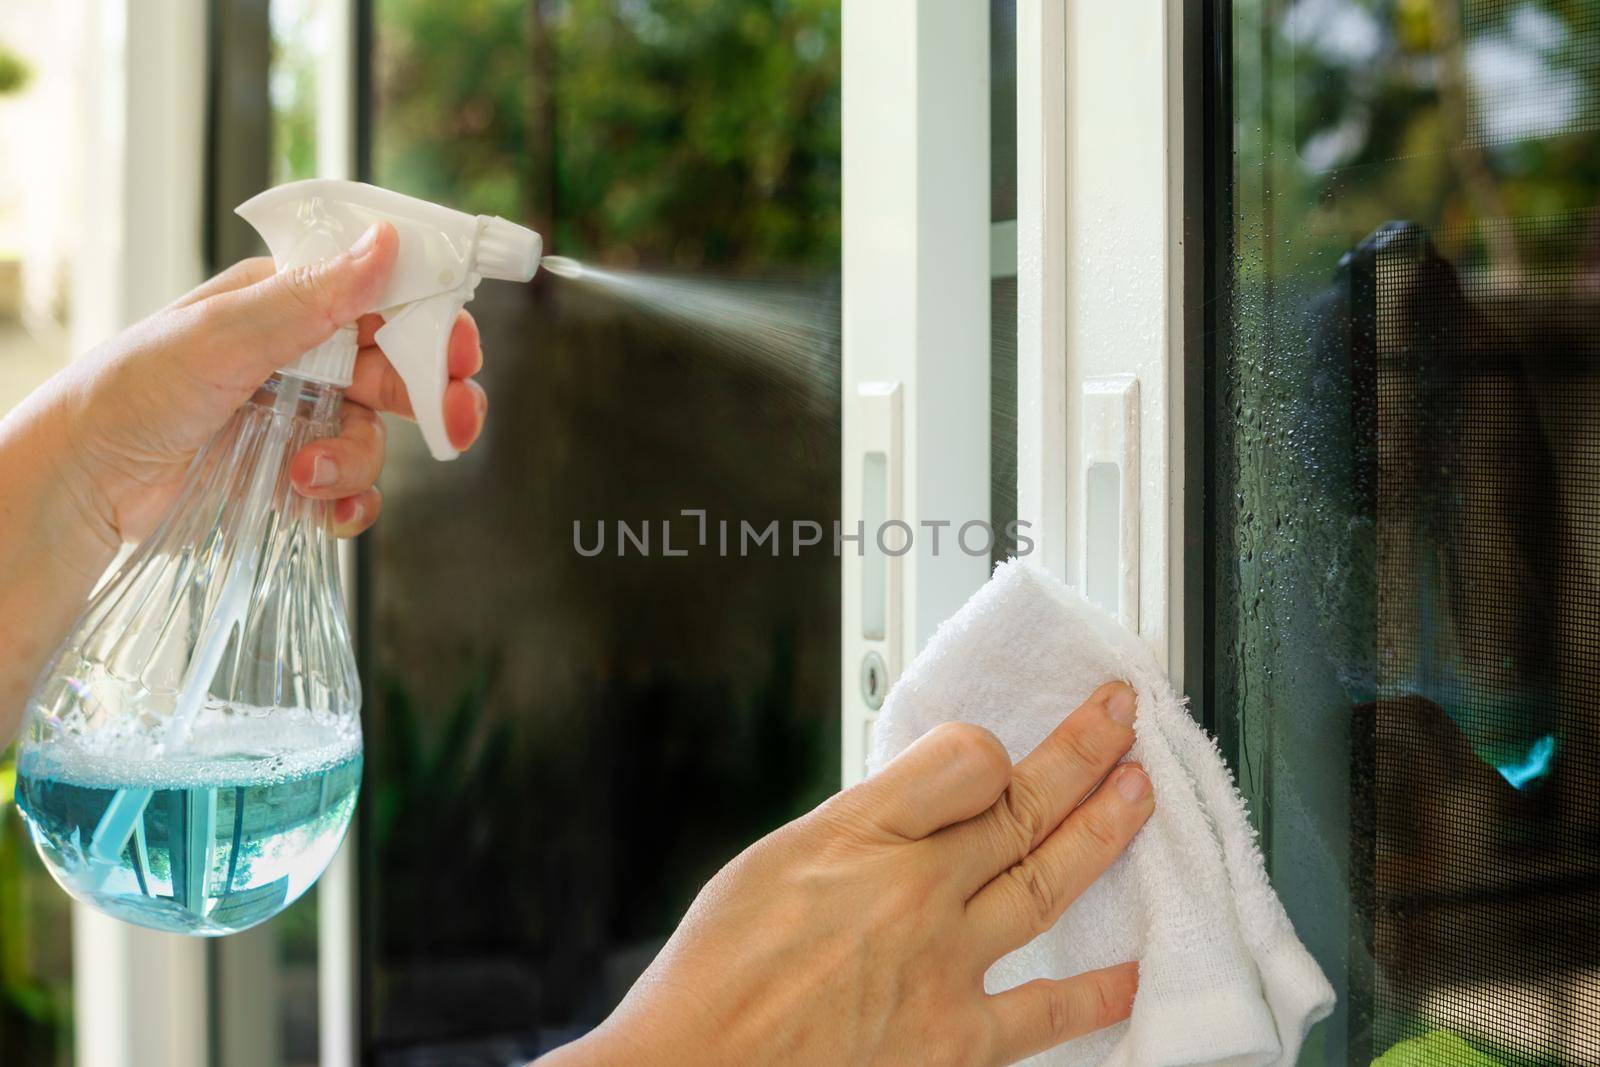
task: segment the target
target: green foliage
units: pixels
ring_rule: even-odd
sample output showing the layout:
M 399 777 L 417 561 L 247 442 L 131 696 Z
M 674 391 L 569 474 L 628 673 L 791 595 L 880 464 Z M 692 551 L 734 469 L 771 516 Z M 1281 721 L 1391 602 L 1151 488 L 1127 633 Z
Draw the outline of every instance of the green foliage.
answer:
M 521 0 L 379 0 L 375 5 L 376 38 L 374 64 L 378 103 L 375 169 L 387 184 L 423 198 L 442 200 L 468 211 L 524 219 L 530 216 L 529 177 L 537 144 L 531 128 L 536 73 L 531 46 L 529 5 Z
M 416 195 L 444 199 L 476 212 L 497 213 L 547 228 L 551 249 L 619 264 L 643 261 L 685 268 L 709 264 L 733 269 L 780 265 L 836 267 L 839 243 L 839 0 L 573 0 L 528 4 L 513 0 L 380 0 L 377 72 L 380 102 L 377 171 L 391 184 Z
M 1477 1050 L 1456 1034 L 1436 1030 L 1415 1038 L 1397 1043 L 1372 1062 L 1372 1067 L 1502 1067 L 1502 1061 Z
M 274 17 L 270 45 L 269 89 L 271 101 L 272 183 L 277 184 L 313 177 L 316 173 L 316 61 L 315 24 L 312 5 L 297 8 L 282 19 Z
M 1390 218 L 1405 218 L 1426 227 L 1447 255 L 1466 269 L 1495 265 L 1496 256 L 1541 250 L 1494 247 L 1481 230 L 1501 218 L 1548 216 L 1589 210 L 1600 173 L 1600 154 L 1595 153 L 1594 112 L 1583 102 L 1600 98 L 1600 68 L 1587 58 L 1592 4 L 1576 0 L 1527 0 L 1516 4 L 1463 6 L 1457 18 L 1444 17 L 1457 6 L 1424 0 L 1369 0 L 1339 8 L 1370 27 L 1377 43 L 1368 50 L 1345 48 L 1336 35 L 1298 30 L 1290 7 L 1257 2 L 1238 5 L 1236 36 L 1259 35 L 1263 44 L 1239 77 L 1261 103 L 1255 119 L 1239 114 L 1239 158 L 1264 160 L 1258 170 L 1240 174 L 1239 220 L 1246 229 L 1262 219 L 1297 239 L 1276 249 L 1272 270 L 1314 272 L 1325 280 L 1338 256 Z M 1507 109 L 1469 70 L 1470 53 L 1493 46 L 1527 64 L 1545 85 L 1564 86 L 1576 95 L 1563 124 L 1560 105 L 1523 104 Z M 1487 135 L 1481 124 L 1498 114 L 1525 125 L 1520 135 Z M 1521 19 L 1547 27 L 1548 41 L 1533 40 L 1513 25 Z M 1549 244 L 1541 253 L 1565 262 L 1572 251 Z M 1272 205 L 1253 199 L 1271 188 Z M 1247 272 L 1265 264 L 1247 259 Z
M 22 57 L 4 45 L 0 43 L 0 96 L 10 95 L 19 92 L 27 86 L 32 76 L 32 69 Z
M 392 678 L 385 687 L 385 741 L 379 749 L 383 756 L 376 782 L 371 783 L 372 825 L 380 855 L 399 849 L 393 860 L 400 864 L 416 861 L 415 845 L 419 839 L 454 837 L 460 830 L 459 819 L 470 815 L 478 798 L 498 786 L 507 786 L 505 757 L 509 740 L 509 725 L 485 726 L 487 697 L 492 672 L 483 670 L 464 688 L 453 707 L 437 720 L 436 733 L 428 729 L 408 690 Z
M 1393 1044 L 1372 1062 L 1371 1067 L 1565 1067 L 1570 1061 L 1557 1052 L 1511 1048 L 1473 1033 L 1470 1028 L 1461 1027 L 1471 1038 L 1452 1031 L 1433 1028 L 1427 1020 L 1418 1015 L 1400 1019 L 1401 1031 L 1409 1036 Z
M 830 263 L 837 257 L 839 175 L 838 14 L 836 1 L 661 0 L 624 6 L 609 0 L 574 0 L 555 28 L 559 96 L 556 101 L 559 246 L 584 254 L 616 242 L 641 258 L 669 258 L 680 268 L 701 263 Z M 702 235 L 698 241 L 680 241 L 685 231 Z
M 65 937 L 70 906 L 67 896 L 54 885 L 39 862 L 12 799 L 15 773 L 14 751 L 0 750 L 0 1063 L 48 1062 L 69 1048 L 71 1039 L 69 953 Z

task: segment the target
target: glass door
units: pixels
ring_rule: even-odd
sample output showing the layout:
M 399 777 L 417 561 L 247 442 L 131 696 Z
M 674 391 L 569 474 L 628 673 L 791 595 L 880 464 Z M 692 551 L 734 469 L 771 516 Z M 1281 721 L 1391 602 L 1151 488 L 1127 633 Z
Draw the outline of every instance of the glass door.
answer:
M 831 547 L 839 500 L 840 15 L 837 0 L 666 2 L 373 0 L 366 29 L 368 180 L 404 193 L 527 224 L 544 234 L 546 251 L 582 259 L 582 279 L 538 275 L 530 286 L 484 285 L 471 307 L 482 335 L 489 414 L 484 438 L 455 464 L 435 463 L 409 426 L 392 428 L 381 522 L 364 538 L 359 628 L 367 709 L 367 778 L 360 807 L 363 1063 L 520 1063 L 596 1025 L 649 963 L 701 885 L 749 842 L 816 804 L 838 786 L 838 566 Z
M 1600 645 L 1600 546 L 1600 27 L 1596 5 L 1526 0 L 1243 0 L 1216 6 L 1210 285 L 1204 425 L 1193 427 L 1190 447 L 1205 450 L 1207 552 L 1203 699 L 1257 818 L 1274 880 L 1300 932 L 1340 989 L 1340 1012 L 1312 1035 L 1308 1063 L 1367 1063 L 1403 1040 L 1464 1063 L 1468 1046 L 1495 1063 L 1590 1064 L 1600 1056 Z

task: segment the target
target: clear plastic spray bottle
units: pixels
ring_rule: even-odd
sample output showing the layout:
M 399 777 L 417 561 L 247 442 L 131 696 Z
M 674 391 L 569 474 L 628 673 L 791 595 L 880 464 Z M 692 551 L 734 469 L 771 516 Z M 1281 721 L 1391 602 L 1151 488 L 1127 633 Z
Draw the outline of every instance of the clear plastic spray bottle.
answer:
M 16 797 L 38 851 L 54 878 L 73 896 L 117 918 L 162 930 L 212 937 L 245 929 L 283 910 L 316 880 L 336 853 L 352 816 L 362 770 L 361 698 L 325 503 L 298 496 L 288 480 L 289 460 L 310 440 L 336 433 L 339 402 L 350 381 L 358 346 L 353 325 L 273 376 L 196 457 L 176 502 L 154 533 L 101 585 L 31 696 L 18 754 Z M 469 215 L 361 183 L 307 180 L 266 191 L 237 208 L 265 239 L 280 271 L 338 255 L 379 219 L 393 223 L 400 237 L 396 268 L 373 310 L 386 317 L 376 339 L 405 382 L 424 438 L 436 459 L 453 459 L 442 414 L 448 342 L 457 315 L 483 277 L 528 282 L 541 261 L 540 236 L 502 219 Z

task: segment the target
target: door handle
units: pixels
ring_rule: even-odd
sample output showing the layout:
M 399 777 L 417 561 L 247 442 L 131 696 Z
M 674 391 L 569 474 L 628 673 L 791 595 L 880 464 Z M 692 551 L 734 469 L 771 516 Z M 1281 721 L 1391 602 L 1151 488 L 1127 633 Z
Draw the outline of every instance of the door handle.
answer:
M 1139 628 L 1140 474 L 1139 382 L 1131 373 L 1088 378 L 1083 382 L 1081 447 L 1083 487 L 1081 528 L 1083 591 L 1087 598 L 1137 633 Z

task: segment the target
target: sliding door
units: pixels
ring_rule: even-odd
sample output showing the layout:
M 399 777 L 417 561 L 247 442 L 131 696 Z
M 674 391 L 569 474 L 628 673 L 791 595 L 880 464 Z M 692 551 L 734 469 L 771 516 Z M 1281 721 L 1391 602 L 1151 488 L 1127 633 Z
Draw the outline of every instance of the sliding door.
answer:
M 1275 881 L 1297 926 L 1340 990 L 1340 1012 L 1315 1032 L 1307 1063 L 1364 1063 L 1409 1038 L 1461 1063 L 1468 1045 L 1495 1063 L 1590 1064 L 1600 1057 L 1600 627 L 1600 213 L 1600 16 L 1592 4 L 1501 0 L 1237 2 L 1215 6 L 1212 152 L 1209 396 L 1190 445 L 1206 450 L 1208 599 L 1205 703 L 1250 799 Z
M 839 10 L 837 0 L 669 2 L 373 0 L 368 30 L 370 180 L 401 192 L 524 223 L 543 233 L 547 251 L 580 258 L 589 270 L 578 280 L 542 272 L 527 286 L 485 283 L 471 307 L 483 337 L 488 414 L 485 436 L 455 464 L 433 462 L 410 426 L 391 428 L 382 520 L 365 538 L 359 618 L 369 751 L 360 812 L 363 1052 L 369 1064 L 520 1063 L 600 1022 L 658 950 L 703 882 L 751 841 L 819 802 L 838 786 L 838 577 L 831 536 L 839 505 Z

